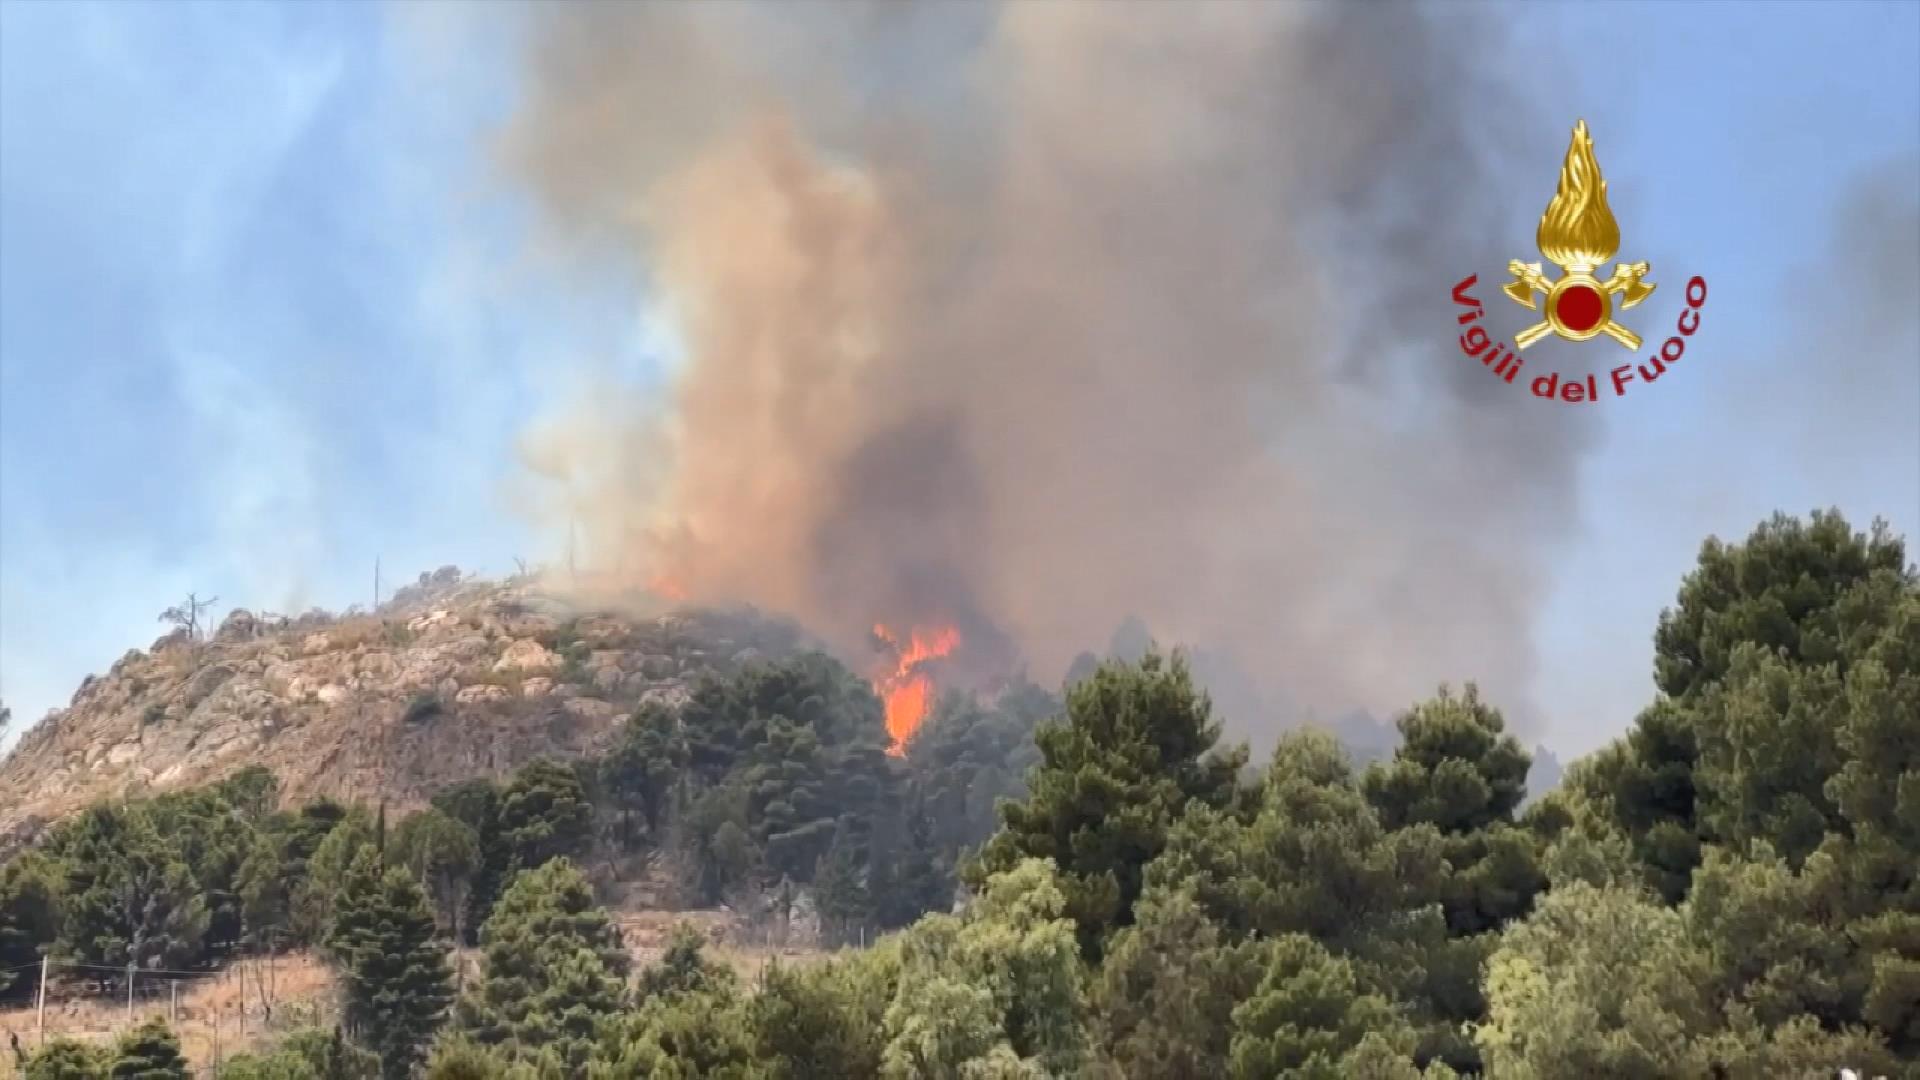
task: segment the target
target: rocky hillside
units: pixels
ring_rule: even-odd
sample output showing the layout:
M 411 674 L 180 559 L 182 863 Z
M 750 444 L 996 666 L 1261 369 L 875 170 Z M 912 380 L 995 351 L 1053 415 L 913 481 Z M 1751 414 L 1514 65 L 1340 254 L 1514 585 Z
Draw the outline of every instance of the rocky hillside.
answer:
M 468 581 L 448 567 L 401 591 L 374 613 L 336 616 L 318 612 L 290 619 L 233 611 L 210 636 L 179 630 L 121 657 L 105 675 L 86 678 L 69 704 L 26 733 L 0 768 L 0 838 L 34 832 L 36 824 L 101 797 L 207 782 L 248 764 L 264 764 L 279 776 L 289 799 L 319 795 L 416 805 L 444 784 L 473 776 L 501 774 L 542 753 L 578 754 L 594 748 L 643 700 L 679 701 L 702 671 L 731 669 L 757 656 L 787 653 L 804 644 L 796 627 L 749 613 L 677 612 L 645 617 L 581 610 L 523 580 L 506 583 Z

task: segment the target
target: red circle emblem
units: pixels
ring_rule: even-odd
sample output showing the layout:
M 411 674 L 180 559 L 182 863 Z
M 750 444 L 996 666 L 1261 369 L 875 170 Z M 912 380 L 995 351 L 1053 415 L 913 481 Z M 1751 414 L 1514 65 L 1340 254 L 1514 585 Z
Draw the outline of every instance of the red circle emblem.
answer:
M 1581 333 L 1594 329 L 1600 324 L 1603 310 L 1603 299 L 1595 288 L 1584 285 L 1573 285 L 1562 291 L 1555 301 L 1556 314 L 1559 320 L 1570 332 Z

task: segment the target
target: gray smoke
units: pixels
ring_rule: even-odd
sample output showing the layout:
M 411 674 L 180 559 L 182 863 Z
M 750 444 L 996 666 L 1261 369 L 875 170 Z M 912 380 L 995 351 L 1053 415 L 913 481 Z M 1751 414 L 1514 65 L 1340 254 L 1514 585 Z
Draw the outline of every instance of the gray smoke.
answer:
M 1495 26 L 1449 8 L 1432 14 L 1385 4 L 540 5 L 526 64 L 526 95 L 501 152 L 571 250 L 633 269 L 686 348 L 683 367 L 655 408 L 622 407 L 617 392 L 528 434 L 527 461 L 570 495 L 585 549 L 602 565 L 669 580 L 701 600 L 744 600 L 787 612 L 854 650 L 874 625 L 957 624 L 972 649 L 1056 678 L 1072 657 L 1138 615 L 1162 643 L 1196 643 L 1227 657 L 1269 694 L 1323 710 L 1400 708 L 1442 681 L 1475 678 L 1523 718 L 1548 553 L 1576 524 L 1576 464 L 1591 435 L 1578 411 L 1547 409 L 1459 356 L 1449 288 L 1466 274 L 1504 265 L 1550 194 L 1551 160 L 1513 171 L 1534 182 L 1514 192 L 1478 132 L 1519 125 L 1559 152 L 1563 119 L 1516 115 Z
M 1831 213 L 1827 228 L 1831 246 L 1803 264 L 1781 306 L 1801 314 L 1801 323 L 1778 369 L 1780 383 L 1768 387 L 1785 399 L 1801 402 L 1798 429 L 1792 432 L 1805 456 L 1868 470 L 1884 468 L 1893 490 L 1919 500 L 1920 452 L 1920 159 L 1903 156 L 1880 162 L 1852 178 Z

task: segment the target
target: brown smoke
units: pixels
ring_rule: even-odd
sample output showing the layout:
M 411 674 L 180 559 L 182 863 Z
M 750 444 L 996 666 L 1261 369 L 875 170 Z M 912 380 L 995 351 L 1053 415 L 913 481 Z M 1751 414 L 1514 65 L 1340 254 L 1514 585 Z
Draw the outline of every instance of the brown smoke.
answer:
M 1542 407 L 1458 355 L 1449 288 L 1470 270 L 1504 264 L 1552 161 L 1535 162 L 1524 199 L 1497 182 L 1477 132 L 1516 124 L 1510 93 L 1483 80 L 1498 35 L 1488 26 L 1376 4 L 1009 5 L 545 5 L 538 8 L 524 104 L 508 131 L 503 158 L 579 251 L 627 260 L 675 326 L 687 354 L 663 405 L 626 409 L 611 397 L 529 439 L 530 462 L 572 491 L 585 547 L 599 563 L 670 578 L 701 600 L 746 600 L 793 614 L 851 650 L 875 623 L 951 622 L 1051 676 L 1134 614 L 1161 638 L 1226 652 L 1263 687 L 1325 708 L 1402 706 L 1443 679 L 1477 678 L 1524 714 L 1532 661 L 1528 636 L 1550 545 L 1573 527 L 1575 466 L 1588 437 L 1583 417 Z

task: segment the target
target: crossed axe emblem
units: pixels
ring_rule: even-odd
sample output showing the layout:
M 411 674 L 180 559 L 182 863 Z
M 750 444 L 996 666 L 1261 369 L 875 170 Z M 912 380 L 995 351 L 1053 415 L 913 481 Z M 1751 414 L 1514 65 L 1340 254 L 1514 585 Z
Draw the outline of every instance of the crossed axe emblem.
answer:
M 1658 287 L 1641 280 L 1650 268 L 1649 262 L 1617 263 L 1611 276 L 1603 282 L 1593 277 L 1588 267 L 1568 266 L 1566 274 L 1555 282 L 1543 275 L 1541 263 L 1525 263 L 1515 260 L 1509 262 L 1509 271 L 1516 279 L 1502 288 L 1511 299 L 1529 309 L 1538 311 L 1534 294 L 1545 294 L 1545 319 L 1515 334 L 1516 347 L 1523 349 L 1551 332 L 1572 340 L 1584 340 L 1604 333 L 1631 351 L 1641 346 L 1641 337 L 1613 320 L 1611 297 L 1618 296 L 1620 310 L 1633 309 Z

